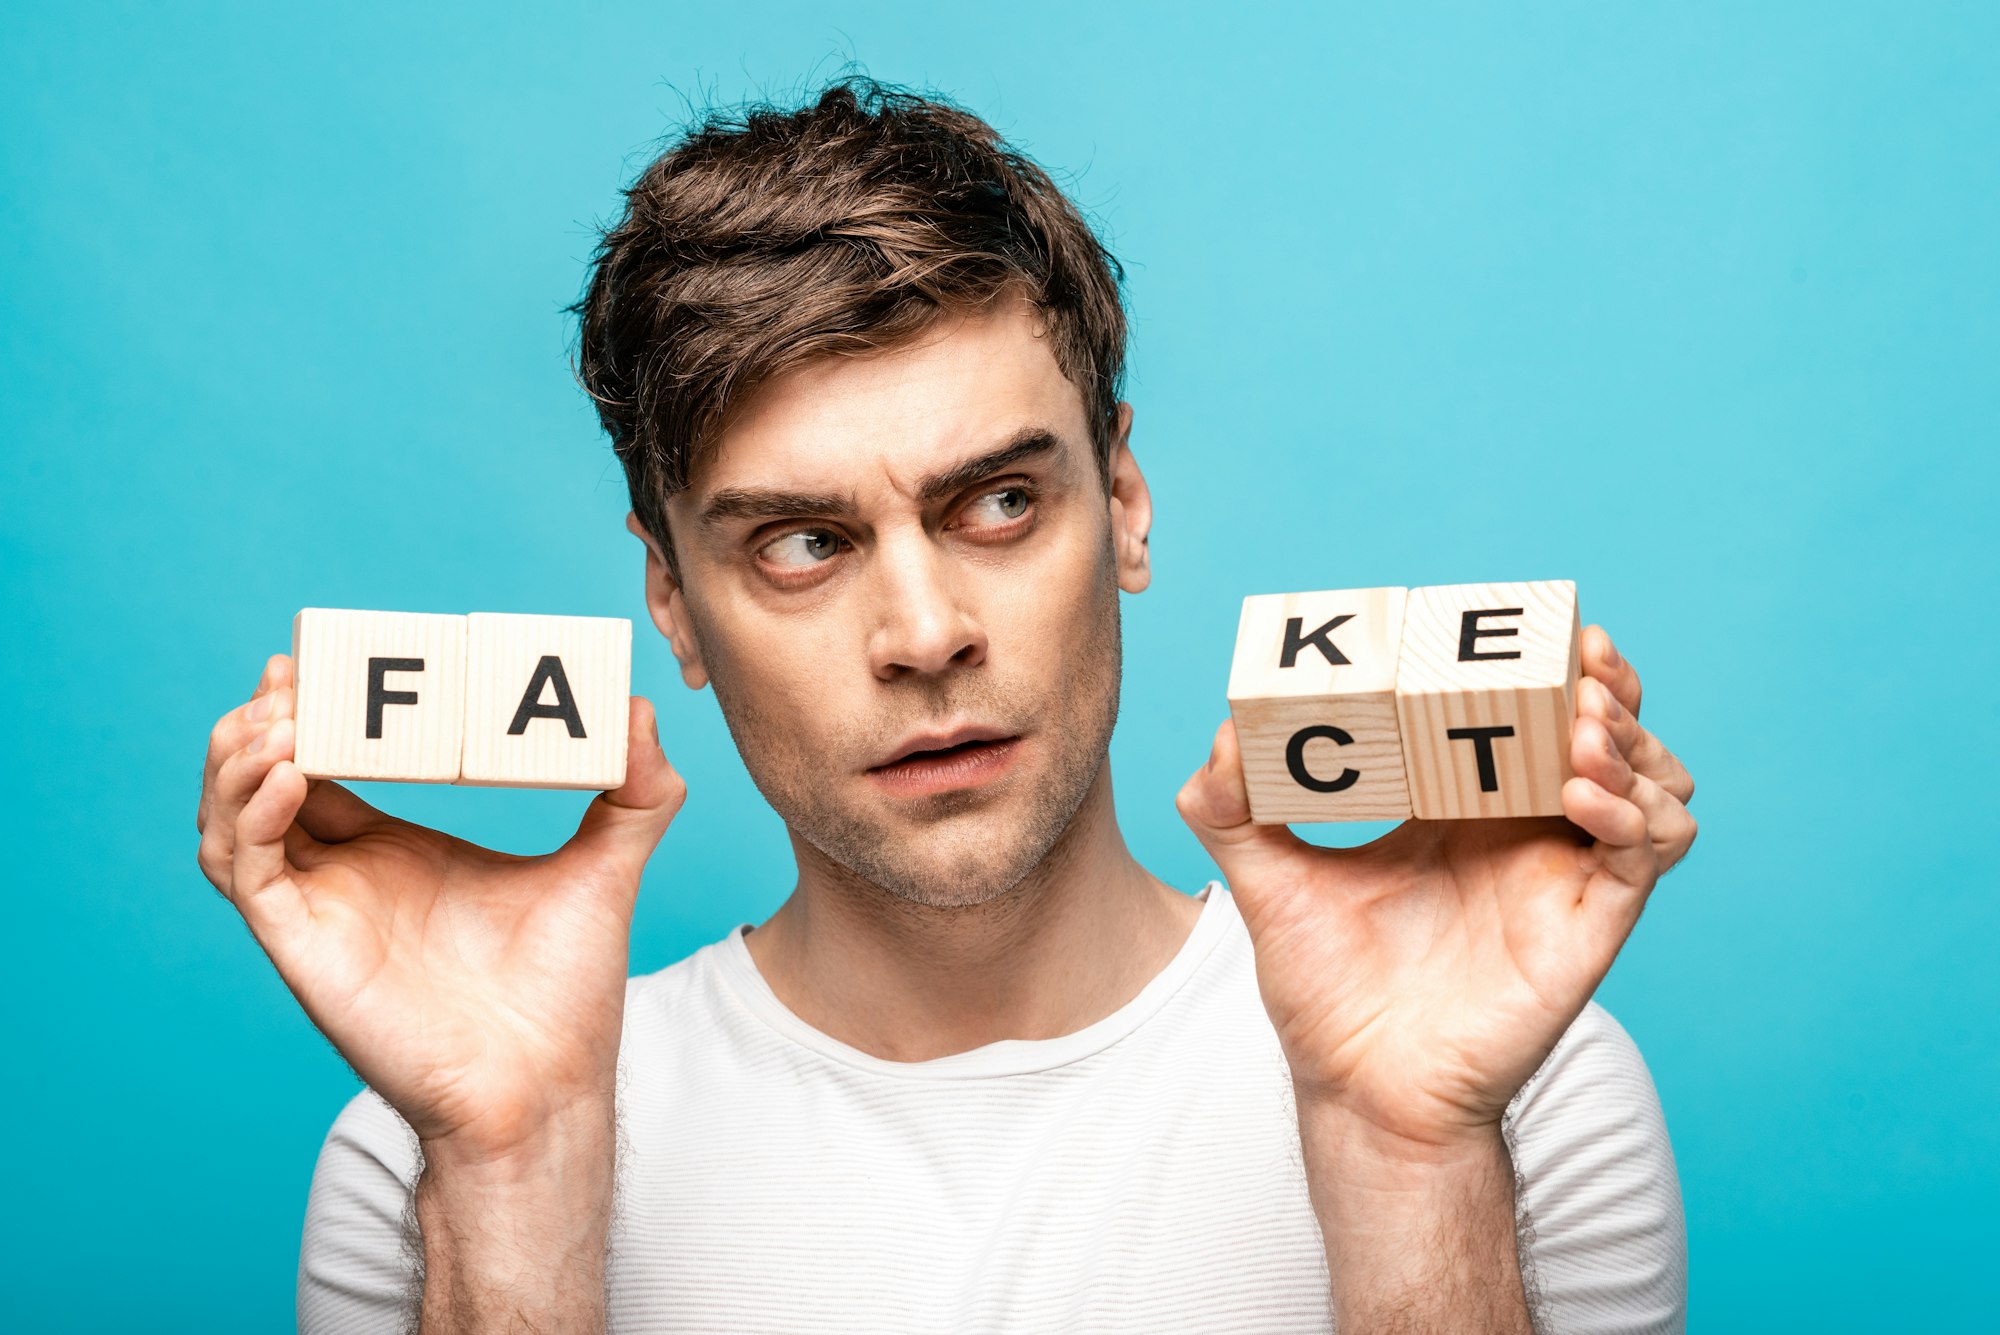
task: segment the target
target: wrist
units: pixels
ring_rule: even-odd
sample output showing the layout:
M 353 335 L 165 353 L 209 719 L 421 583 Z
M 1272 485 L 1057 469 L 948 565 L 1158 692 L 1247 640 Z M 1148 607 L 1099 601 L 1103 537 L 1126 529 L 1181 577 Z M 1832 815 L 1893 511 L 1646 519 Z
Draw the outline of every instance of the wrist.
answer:
M 449 1236 L 469 1252 L 518 1250 L 524 1254 L 572 1254 L 597 1248 L 608 1227 L 615 1166 L 615 1117 L 608 1106 L 600 1110 L 577 1108 L 541 1121 L 532 1132 L 506 1144 L 443 1138 L 421 1141 L 422 1170 L 414 1191 L 417 1221 L 428 1242 Z
M 510 1109 L 444 1134 L 418 1137 L 426 1170 L 448 1174 L 453 1178 L 497 1186 L 524 1185 L 540 1178 L 572 1171 L 602 1157 L 608 1161 L 615 1139 L 615 1102 L 608 1093 L 537 1109 Z
M 1387 1127 L 1349 1105 L 1300 1099 L 1300 1131 L 1309 1192 L 1327 1250 L 1333 1304 L 1338 1327 L 1529 1332 L 1532 1327 L 1517 1245 L 1515 1175 L 1500 1123 Z
M 605 1263 L 614 1195 L 616 1128 L 612 1106 L 571 1106 L 506 1141 L 441 1137 L 419 1142 L 425 1157 L 413 1200 L 424 1260 L 422 1329 L 464 1331 L 528 1328 L 582 1335 L 602 1331 Z
M 1500 1121 L 1399 1123 L 1392 1126 L 1360 1109 L 1334 1099 L 1301 1097 L 1297 1100 L 1301 1137 L 1306 1149 L 1341 1165 L 1344 1172 L 1363 1182 L 1380 1180 L 1386 1184 L 1491 1165 L 1495 1153 L 1506 1154 L 1506 1146 Z
M 428 1235 L 434 1224 L 464 1237 L 470 1220 L 493 1239 L 537 1237 L 560 1248 L 589 1247 L 607 1226 L 614 1179 L 616 1134 L 614 1110 L 577 1107 L 542 1121 L 530 1133 L 506 1143 L 439 1138 L 420 1142 L 423 1168 L 414 1193 L 418 1224 Z

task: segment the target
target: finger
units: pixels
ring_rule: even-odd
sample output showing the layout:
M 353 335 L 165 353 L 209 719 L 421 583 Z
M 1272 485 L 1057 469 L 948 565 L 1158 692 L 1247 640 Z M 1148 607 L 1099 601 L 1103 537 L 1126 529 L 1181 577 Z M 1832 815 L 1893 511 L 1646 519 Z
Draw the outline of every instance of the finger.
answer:
M 273 684 L 268 670 L 254 697 L 223 716 L 212 729 L 204 768 L 203 787 L 197 814 L 197 830 L 204 830 L 215 807 L 214 782 L 222 765 L 277 719 L 293 715 L 294 694 L 287 683 Z
M 328 845 L 312 836 L 296 816 L 282 836 L 286 861 L 290 867 L 299 872 L 308 871 L 324 862 Z
M 227 893 L 229 865 L 234 854 L 235 830 L 241 811 L 277 763 L 291 759 L 295 740 L 293 723 L 286 717 L 269 722 L 240 750 L 223 763 L 211 785 L 208 808 L 197 858 L 208 878 Z
M 623 785 L 598 795 L 588 806 L 576 832 L 557 856 L 589 859 L 606 863 L 618 873 L 617 879 L 635 895 L 644 866 L 686 798 L 686 784 L 668 761 L 660 744 L 654 709 L 644 696 L 632 696 L 628 720 L 627 772 Z
M 257 686 L 253 692 L 253 699 L 267 691 L 292 684 L 293 663 L 289 654 L 273 654 L 267 659 Z
M 1575 776 L 1563 789 L 1564 814 L 1596 840 L 1594 850 L 1608 870 L 1622 879 L 1652 881 L 1658 874 L 1645 811 L 1635 798 L 1640 781 L 1600 719 L 1580 715 L 1572 732 L 1571 765 Z
M 1571 762 L 1576 775 L 1563 788 L 1565 815 L 1592 836 L 1600 869 L 1585 892 L 1603 901 L 1598 910 L 1611 927 L 1623 921 L 1627 930 L 1660 877 L 1687 853 L 1697 829 L 1684 804 L 1661 784 L 1632 768 L 1603 719 L 1580 714 L 1572 738 Z
M 1571 729 L 1570 758 L 1572 772 L 1590 779 L 1613 796 L 1624 798 L 1629 796 L 1637 777 L 1629 762 L 1605 722 L 1594 715 L 1580 713 Z
M 1639 715 L 1642 699 L 1642 687 L 1636 670 L 1622 657 L 1601 625 L 1594 624 L 1584 629 L 1580 651 L 1582 675 L 1602 681 L 1625 709 L 1635 716 Z
M 1267 889 L 1292 884 L 1300 852 L 1309 847 L 1284 825 L 1254 823 L 1242 767 L 1240 745 L 1232 720 L 1225 720 L 1217 730 L 1208 761 L 1187 780 L 1175 799 L 1178 812 L 1217 865 L 1233 893 L 1255 897 Z
M 1562 791 L 1564 816 L 1594 838 L 1591 850 L 1598 860 L 1600 873 L 1592 878 L 1592 886 L 1606 874 L 1626 889 L 1643 895 L 1657 879 L 1659 867 L 1644 814 L 1633 800 L 1609 791 L 1594 780 L 1579 774 L 1566 781 Z
M 1690 801 L 1694 792 L 1694 781 L 1684 765 L 1620 703 L 1606 684 L 1597 678 L 1585 678 L 1579 685 L 1579 714 L 1589 714 L 1604 723 L 1618 747 L 1636 772 L 1652 780 L 1683 803 Z
M 345 842 L 397 820 L 364 800 L 343 785 L 328 779 L 309 779 L 307 796 L 299 811 L 298 822 L 318 842 L 329 844 Z
M 259 704 L 276 691 L 289 691 L 292 685 L 293 665 L 289 655 L 277 654 L 268 659 L 250 698 L 224 715 L 212 731 L 210 753 L 217 764 L 242 746 L 258 725 L 275 715 L 269 702 Z
M 1623 854 L 1626 849 L 1644 849 L 1647 857 L 1620 857 L 1620 870 L 1646 875 L 1652 866 L 1652 841 L 1646 832 L 1646 815 L 1633 800 L 1579 773 L 1562 785 L 1562 813 L 1594 840 L 1602 852 Z
M 1580 716 L 1573 734 L 1571 758 L 1573 770 L 1611 796 L 1625 800 L 1644 822 L 1644 833 L 1655 854 L 1654 878 L 1684 855 L 1694 836 L 1694 823 L 1684 804 L 1661 784 L 1632 768 L 1603 722 L 1592 716 Z M 1620 815 L 1615 837 L 1592 828 L 1593 836 L 1624 844 L 1637 843 L 1638 837 Z
M 288 759 L 271 767 L 263 781 L 235 818 L 230 898 L 260 943 L 273 955 L 283 950 L 286 939 L 298 933 L 309 911 L 286 854 L 285 841 L 306 794 L 307 781 Z
M 1580 715 L 1573 733 L 1571 759 L 1574 772 L 1588 778 L 1609 793 L 1632 803 L 1645 817 L 1650 836 L 1660 854 L 1677 859 L 1692 841 L 1692 819 L 1678 796 L 1650 776 L 1639 772 L 1630 762 L 1612 730 L 1599 717 Z
M 1566 815 L 1574 822 L 1598 835 L 1590 850 L 1598 864 L 1586 883 L 1576 919 L 1589 940 L 1586 949 L 1597 956 L 1606 968 L 1628 938 L 1659 876 L 1643 816 L 1632 802 L 1605 792 L 1591 780 L 1577 775 L 1566 782 L 1562 795 Z
M 1637 777 L 1628 798 L 1645 815 L 1648 835 L 1654 850 L 1656 862 L 1655 878 L 1662 876 L 1687 854 L 1698 833 L 1696 822 L 1683 802 L 1661 785 L 1642 775 Z

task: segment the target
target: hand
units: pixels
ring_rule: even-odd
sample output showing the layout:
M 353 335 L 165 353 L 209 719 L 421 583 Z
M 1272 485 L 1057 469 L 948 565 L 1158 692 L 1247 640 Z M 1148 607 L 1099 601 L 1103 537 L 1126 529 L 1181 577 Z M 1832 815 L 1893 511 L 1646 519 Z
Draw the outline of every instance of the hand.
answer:
M 385 814 L 334 782 L 304 777 L 293 763 L 293 666 L 288 655 L 272 656 L 252 700 L 222 717 L 212 733 L 197 821 L 201 869 L 238 911 L 310 1018 L 369 1085 L 399 1111 L 431 1151 L 463 1147 L 471 1159 L 508 1155 L 562 1116 L 610 1112 L 627 974 L 629 926 L 643 866 L 684 799 L 685 787 L 660 750 L 650 702 L 632 698 L 627 782 L 592 799 L 574 836 L 557 852 L 532 858 L 498 853 Z
M 1697 829 L 1686 808 L 1694 783 L 1683 765 L 1638 722 L 1641 683 L 1599 626 L 1584 631 L 1578 710 L 1561 818 L 1411 821 L 1360 849 L 1326 849 L 1305 843 L 1285 827 L 1252 824 L 1233 724 L 1222 724 L 1209 761 L 1183 787 L 1176 805 L 1227 878 L 1253 939 L 1261 994 L 1286 1054 L 1299 1098 L 1348 1113 L 1392 1142 L 1421 1148 L 1469 1143 L 1497 1127 L 1505 1108 L 1586 1004 L 1634 926 L 1654 885 L 1689 849 Z

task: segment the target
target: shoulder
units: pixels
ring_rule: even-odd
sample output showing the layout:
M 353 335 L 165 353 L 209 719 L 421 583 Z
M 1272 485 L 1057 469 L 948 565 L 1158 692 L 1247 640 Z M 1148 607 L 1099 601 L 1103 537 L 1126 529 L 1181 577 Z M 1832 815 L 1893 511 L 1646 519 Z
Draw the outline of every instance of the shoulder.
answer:
M 406 1189 L 413 1183 L 420 1167 L 417 1137 L 398 1112 L 371 1088 L 364 1087 L 347 1102 L 333 1120 L 322 1147 L 315 1175 L 315 1192 L 321 1188 L 323 1178 L 328 1184 L 386 1186 Z
M 1588 1002 L 1537 1070 L 1511 1100 L 1505 1116 L 1519 1135 L 1567 1134 L 1604 1131 L 1618 1125 L 1656 1127 L 1664 1139 L 1664 1123 L 1656 1087 L 1638 1044 L 1609 1011 L 1594 1000 Z
M 374 1090 L 363 1087 L 336 1116 L 322 1146 L 313 1175 L 301 1239 L 296 1297 L 298 1330 L 306 1333 L 399 1329 L 407 1316 L 420 1266 L 405 1230 L 405 1211 L 421 1163 L 416 1137 L 404 1121 Z
M 689 1051 L 728 1046 L 732 992 L 726 952 L 742 949 L 731 940 L 733 933 L 699 948 L 664 968 L 628 978 L 620 1060 L 621 1076 L 629 1076 L 635 1067 L 683 1059 Z
M 1254 946 L 1232 892 L 1219 880 L 1204 886 L 1208 898 L 1184 947 L 1162 974 L 1172 974 L 1174 996 L 1169 1004 L 1183 1025 L 1227 1032 L 1231 1043 L 1248 1043 L 1282 1055 L 1258 986 Z
M 1586 1006 L 1508 1108 L 1503 1124 L 1520 1182 L 1517 1210 L 1530 1274 L 1557 1329 L 1600 1331 L 1678 1331 L 1685 1327 L 1688 1249 L 1677 1169 L 1658 1092 L 1637 1043 L 1612 1014 L 1593 1001 Z
M 628 1014 L 634 1002 L 649 1008 L 675 1010 L 712 1004 L 709 998 L 719 983 L 719 955 L 731 945 L 732 933 L 700 947 L 678 960 L 660 969 L 631 976 L 627 981 Z

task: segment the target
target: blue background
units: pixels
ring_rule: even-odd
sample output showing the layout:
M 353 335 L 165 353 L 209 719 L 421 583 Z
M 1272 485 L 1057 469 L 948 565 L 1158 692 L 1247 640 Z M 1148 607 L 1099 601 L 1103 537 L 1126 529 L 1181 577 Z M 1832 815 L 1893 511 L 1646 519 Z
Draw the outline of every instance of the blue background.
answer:
M 1991 1316 L 2000 1149 L 2000 902 L 1987 848 L 1997 712 L 1988 682 L 2000 304 L 2000 6 L 1738 3 L 1256 7 L 1017 3 L 979 17 L 930 5 L 461 7 L 9 6 L 0 40 L 0 244 L 5 736 L 7 1171 L 4 1308 L 11 1329 L 256 1331 L 289 1324 L 298 1227 L 317 1143 L 355 1083 L 195 866 L 193 816 L 205 737 L 307 605 L 622 615 L 636 620 L 635 688 L 652 696 L 693 796 L 650 868 L 634 931 L 634 971 L 658 969 L 781 902 L 791 867 L 708 696 L 682 690 L 646 617 L 621 476 L 565 363 L 592 227 L 691 100 L 791 93 L 855 60 L 876 76 L 948 90 L 1062 175 L 1129 265 L 1135 441 L 1159 499 L 1155 589 L 1128 603 L 1128 686 L 1114 757 L 1122 819 L 1142 859 L 1190 889 L 1211 871 L 1170 805 L 1218 719 L 1239 598 L 1294 588 L 1570 576 L 1648 679 L 1648 718 L 1698 773 L 1702 843 L 1660 890 L 1599 995 L 1642 1045 L 1666 1105 L 1687 1203 L 1697 1330 L 1966 1329 Z M 553 847 L 575 822 L 579 794 L 362 786 L 394 812 L 520 853 Z

